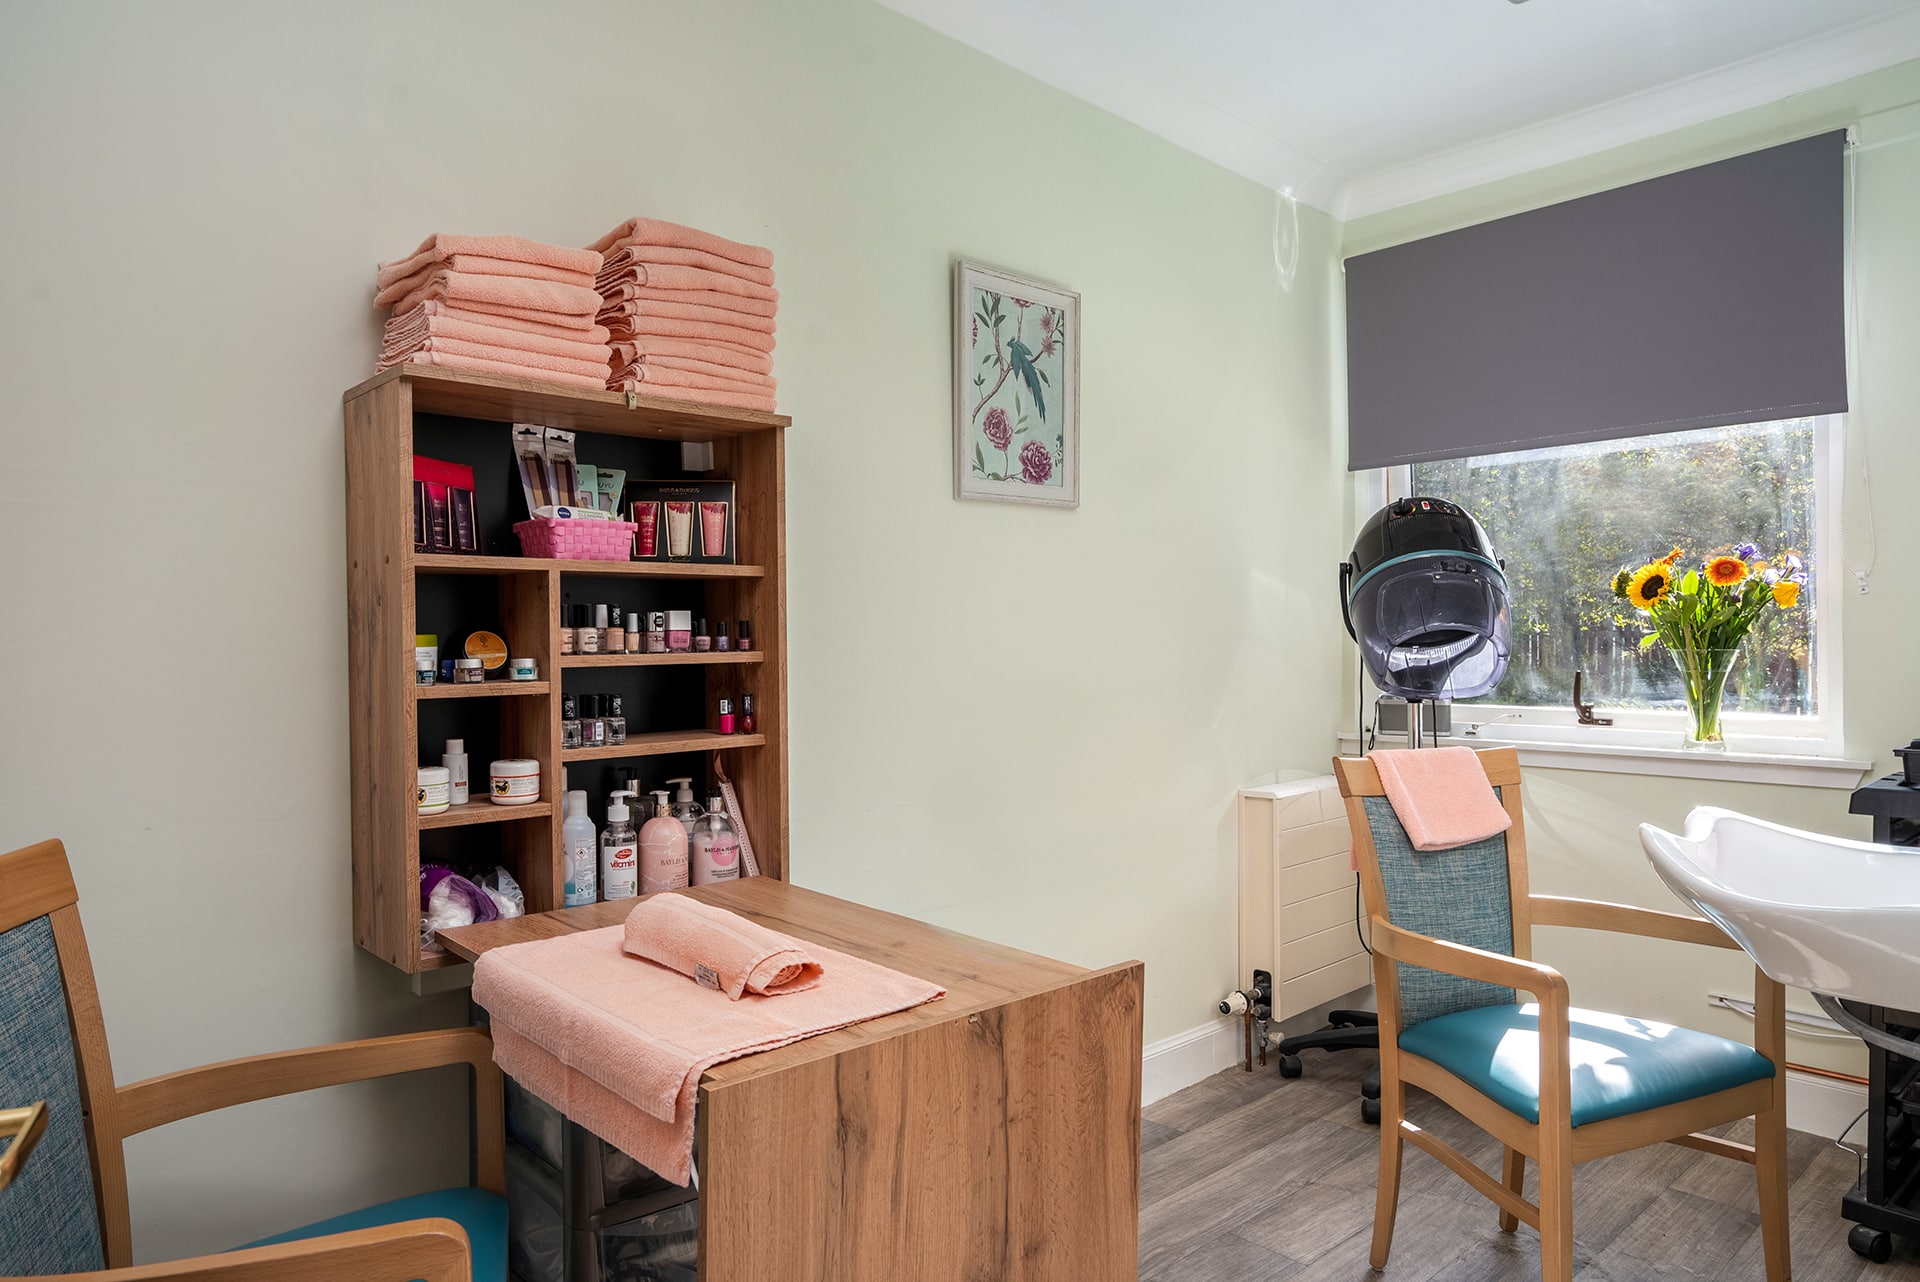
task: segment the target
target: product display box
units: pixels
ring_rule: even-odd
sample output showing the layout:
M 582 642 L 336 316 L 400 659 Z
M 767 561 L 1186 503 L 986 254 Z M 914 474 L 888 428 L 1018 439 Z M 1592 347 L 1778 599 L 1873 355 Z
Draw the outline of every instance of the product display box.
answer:
M 660 481 L 636 480 L 627 483 L 625 496 L 630 519 L 636 524 L 634 559 L 644 561 L 675 561 L 731 564 L 736 562 L 735 485 L 733 481 Z
M 412 460 L 413 482 L 414 548 L 416 552 L 478 552 L 477 517 L 474 500 L 474 475 L 471 467 L 416 455 Z

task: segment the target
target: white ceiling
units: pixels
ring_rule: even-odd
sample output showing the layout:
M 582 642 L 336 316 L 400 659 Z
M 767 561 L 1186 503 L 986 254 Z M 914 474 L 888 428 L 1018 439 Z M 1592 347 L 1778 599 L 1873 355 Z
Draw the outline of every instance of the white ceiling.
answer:
M 1228 0 L 880 0 L 883 4 L 1214 161 L 1345 219 L 1371 213 L 1755 106 L 1920 55 L 1920 0 Z

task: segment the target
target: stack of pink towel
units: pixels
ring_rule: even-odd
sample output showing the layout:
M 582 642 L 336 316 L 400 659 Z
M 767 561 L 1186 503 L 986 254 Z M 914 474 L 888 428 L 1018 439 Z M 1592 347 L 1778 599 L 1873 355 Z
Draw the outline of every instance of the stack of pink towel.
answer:
M 635 217 L 604 237 L 591 248 L 605 255 L 596 283 L 603 303 L 597 318 L 611 333 L 613 358 L 611 389 L 768 412 L 776 408 L 772 356 L 778 297 L 769 249 L 737 243 L 701 230 L 652 219 Z
M 611 356 L 608 331 L 594 320 L 602 301 L 594 283 L 603 261 L 600 253 L 505 236 L 434 236 L 407 258 L 379 265 L 375 305 L 392 307 L 378 369 L 409 362 L 488 372 L 596 389 L 606 388 Z

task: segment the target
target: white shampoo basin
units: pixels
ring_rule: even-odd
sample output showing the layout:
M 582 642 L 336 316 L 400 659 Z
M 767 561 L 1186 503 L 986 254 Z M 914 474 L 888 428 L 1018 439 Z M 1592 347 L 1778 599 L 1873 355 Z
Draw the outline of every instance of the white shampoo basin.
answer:
M 1711 806 L 1691 811 L 1682 836 L 1643 823 L 1639 829 L 1643 848 L 1661 878 L 1677 895 L 1724 928 L 1771 978 L 1784 984 L 1853 1001 L 1908 1010 L 1920 1007 L 1920 848 L 1877 845 L 1803 832 Z

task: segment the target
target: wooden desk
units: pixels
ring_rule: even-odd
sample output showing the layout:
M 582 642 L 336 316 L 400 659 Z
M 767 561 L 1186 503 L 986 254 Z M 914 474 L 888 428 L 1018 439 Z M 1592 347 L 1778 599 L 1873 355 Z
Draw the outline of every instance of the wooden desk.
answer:
M 704 1282 L 1061 1282 L 1132 1282 L 1137 1276 L 1137 1211 L 1144 967 L 1138 961 L 1092 972 L 763 877 L 681 892 L 788 933 L 941 984 L 949 991 L 943 1000 L 708 1069 L 699 1084 L 700 1275 Z M 634 903 L 618 901 L 440 932 L 448 949 L 470 961 L 490 948 L 620 923 Z

